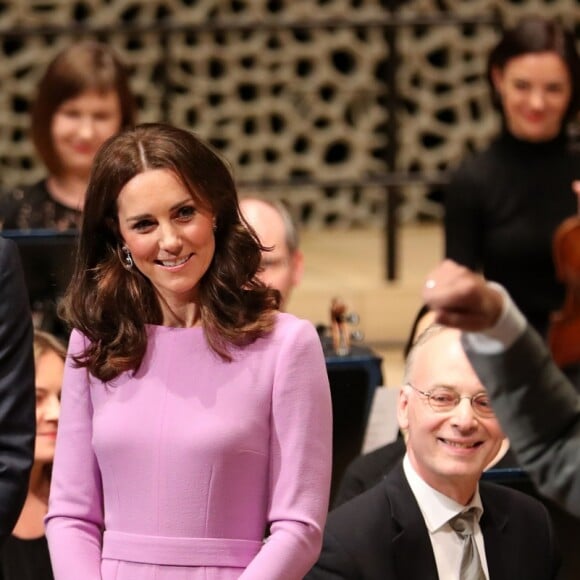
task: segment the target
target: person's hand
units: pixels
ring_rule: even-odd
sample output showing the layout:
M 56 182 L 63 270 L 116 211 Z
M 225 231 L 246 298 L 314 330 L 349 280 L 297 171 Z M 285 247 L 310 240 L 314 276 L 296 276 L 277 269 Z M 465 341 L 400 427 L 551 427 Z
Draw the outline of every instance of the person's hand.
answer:
M 504 297 L 501 292 L 487 284 L 482 276 L 450 260 L 445 260 L 428 275 L 422 294 L 424 303 L 435 312 L 435 321 L 442 324 L 458 328 L 467 331 L 480 331 L 492 327 L 497 321 L 502 311 Z

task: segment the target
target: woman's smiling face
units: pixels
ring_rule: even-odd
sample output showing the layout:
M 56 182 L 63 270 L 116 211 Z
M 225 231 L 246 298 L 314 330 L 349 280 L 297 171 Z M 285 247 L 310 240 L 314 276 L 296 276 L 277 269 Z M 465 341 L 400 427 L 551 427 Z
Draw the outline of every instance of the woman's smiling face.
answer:
M 117 199 L 118 220 L 120 232 L 124 245 L 131 253 L 135 266 L 152 284 L 161 298 L 161 308 L 166 303 L 175 307 L 180 307 L 196 301 L 199 282 L 208 270 L 215 252 L 214 217 L 210 210 L 196 202 L 187 188 L 172 171 L 165 169 L 151 169 L 135 176 L 123 187 Z
M 494 86 L 500 98 L 508 130 L 517 138 L 532 142 L 540 142 L 553 139 L 561 132 L 565 116 L 569 106 L 572 93 L 572 85 L 568 69 L 562 58 L 554 52 L 542 52 L 540 53 L 529 53 L 510 59 L 502 69 L 493 69 L 492 76 Z

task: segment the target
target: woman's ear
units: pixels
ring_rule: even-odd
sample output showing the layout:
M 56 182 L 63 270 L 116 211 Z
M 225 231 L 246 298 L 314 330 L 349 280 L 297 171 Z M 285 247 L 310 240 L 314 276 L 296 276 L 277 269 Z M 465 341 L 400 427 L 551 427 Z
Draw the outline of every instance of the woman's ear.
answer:
M 504 78 L 503 69 L 496 66 L 491 69 L 491 79 L 494 90 L 498 97 L 501 98 L 503 91 Z
M 118 237 L 121 241 L 122 243 L 123 239 L 120 233 L 117 220 L 116 219 L 111 217 L 107 217 L 106 219 L 105 217 L 105 222 L 108 228 Z

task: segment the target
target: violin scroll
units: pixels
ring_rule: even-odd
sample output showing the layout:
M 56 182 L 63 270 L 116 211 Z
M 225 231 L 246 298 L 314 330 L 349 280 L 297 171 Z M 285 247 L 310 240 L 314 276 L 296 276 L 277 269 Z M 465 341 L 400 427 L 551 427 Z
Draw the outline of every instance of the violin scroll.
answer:
M 361 331 L 350 331 L 347 325 L 357 325 L 360 320 L 358 314 L 348 311 L 345 302 L 336 296 L 331 302 L 330 314 L 331 322 L 331 328 L 334 352 L 339 356 L 345 356 L 349 354 L 351 350 L 351 340 L 362 340 L 363 336 Z

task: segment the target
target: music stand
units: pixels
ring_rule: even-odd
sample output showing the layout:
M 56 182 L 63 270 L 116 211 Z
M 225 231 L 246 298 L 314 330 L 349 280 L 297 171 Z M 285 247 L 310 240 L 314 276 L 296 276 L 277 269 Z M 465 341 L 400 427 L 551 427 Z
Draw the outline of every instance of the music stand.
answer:
M 42 229 L 33 230 L 2 230 L 0 235 L 15 242 L 19 250 L 25 278 L 36 327 L 58 333 L 59 323 L 56 313 L 56 306 L 59 299 L 64 293 L 71 279 L 73 270 L 78 238 L 78 231 L 74 230 L 61 231 Z

